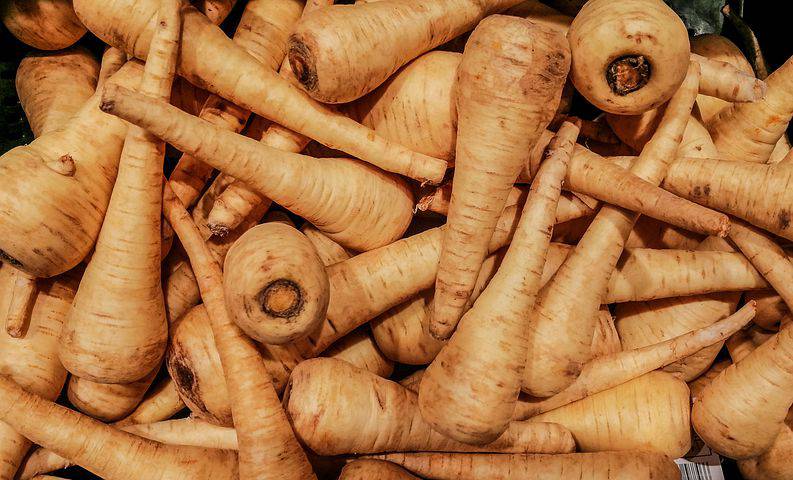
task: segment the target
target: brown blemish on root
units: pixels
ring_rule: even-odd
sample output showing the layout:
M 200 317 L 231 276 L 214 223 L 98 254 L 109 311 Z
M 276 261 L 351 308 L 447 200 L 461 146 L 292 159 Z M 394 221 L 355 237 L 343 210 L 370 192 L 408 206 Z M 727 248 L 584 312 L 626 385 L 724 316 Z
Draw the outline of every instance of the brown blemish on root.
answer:
M 610 63 L 606 70 L 606 80 L 613 93 L 620 96 L 625 96 L 644 87 L 648 82 L 651 77 L 651 66 L 644 56 L 640 55 L 626 55 L 616 59 Z
M 8 264 L 18 269 L 25 269 L 22 263 L 13 257 L 9 255 L 4 251 L 0 248 L 0 261 Z
M 288 59 L 293 72 L 299 83 L 305 87 L 308 91 L 312 91 L 316 89 L 318 81 L 315 60 L 308 46 L 298 36 L 294 35 L 289 37 L 288 46 Z
M 189 401 L 195 405 L 200 411 L 207 412 L 207 408 L 200 395 L 200 388 L 197 382 L 197 378 L 188 364 L 184 360 L 182 356 L 174 350 L 171 354 L 170 365 L 174 379 L 179 386 L 181 393 L 185 395 Z
M 791 216 L 789 211 L 787 210 L 781 210 L 778 215 L 779 223 L 780 227 L 784 230 L 789 228 L 791 220 Z
M 298 284 L 289 279 L 279 279 L 271 282 L 260 291 L 257 295 L 257 299 L 263 312 L 274 317 L 281 318 L 288 318 L 296 316 L 300 313 L 304 305 L 304 296 Z

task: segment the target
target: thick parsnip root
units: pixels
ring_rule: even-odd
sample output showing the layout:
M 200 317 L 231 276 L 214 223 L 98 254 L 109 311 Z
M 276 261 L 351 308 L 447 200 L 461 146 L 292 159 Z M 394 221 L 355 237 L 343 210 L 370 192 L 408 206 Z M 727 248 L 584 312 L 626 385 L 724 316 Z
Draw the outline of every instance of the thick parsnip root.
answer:
M 365 95 L 381 84 L 402 66 L 414 58 L 452 39 L 476 26 L 486 16 L 518 4 L 521 0 L 489 0 L 473 2 L 464 0 L 442 0 L 423 5 L 419 5 L 409 0 L 398 0 L 385 2 L 371 2 L 353 7 L 328 7 L 312 14 L 300 22 L 289 40 L 289 61 L 301 86 L 314 98 L 325 103 L 346 103 Z M 389 41 L 398 37 L 400 42 Z
M 118 420 L 130 414 L 139 404 L 160 369 L 155 369 L 150 374 L 135 382 L 123 384 L 113 384 L 97 383 L 72 375 L 69 380 L 67 393 L 67 397 L 72 405 L 78 410 L 94 418 L 107 422 Z
M 702 76 L 699 88 L 699 93 L 731 102 L 751 102 L 763 99 L 767 91 L 767 85 L 761 80 L 756 78 L 752 75 L 743 72 L 729 63 L 711 59 L 692 53 L 691 58 L 699 64 L 702 71 Z
M 466 451 L 524 453 L 567 453 L 575 448 L 572 436 L 564 429 L 554 424 L 526 422 L 513 422 L 504 434 L 491 444 L 476 447 L 454 441 L 433 430 L 421 419 L 416 394 L 395 383 L 339 360 L 324 358 L 304 361 L 294 369 L 284 400 L 296 434 L 312 451 L 321 455 L 331 455 L 353 453 L 377 453 L 395 451 Z
M 87 268 L 61 334 L 60 358 L 67 370 L 80 378 L 101 383 L 133 383 L 148 375 L 160 365 L 167 343 L 167 325 L 160 277 L 161 249 L 162 174 L 165 145 L 149 133 L 137 127 L 128 130 L 121 156 L 118 175 L 94 253 Z M 169 99 L 177 61 L 181 28 L 180 2 L 176 0 L 162 0 L 157 18 L 157 26 L 139 90 L 144 96 L 165 101 Z
M 0 19 L 12 34 L 21 41 L 35 48 L 42 50 L 57 50 L 69 47 L 82 37 L 85 33 L 86 29 L 75 14 L 71 0 L 10 0 L 0 5 Z
M 689 450 L 691 443 L 689 390 L 685 383 L 664 372 L 655 371 L 628 382 L 542 414 L 532 417 L 531 421 L 556 422 L 570 429 L 574 436 L 579 451 L 585 452 L 619 450 L 649 450 L 661 452 L 672 458 L 678 458 Z
M 666 102 L 683 82 L 690 59 L 690 49 L 686 27 L 676 13 L 661 0 L 632 0 L 615 3 L 608 0 L 591 0 L 585 5 L 574 19 L 568 32 L 573 58 L 571 79 L 577 90 L 596 106 L 607 112 L 625 115 L 636 114 L 655 108 Z
M 692 424 L 699 436 L 714 450 L 730 458 L 745 459 L 763 454 L 769 449 L 782 428 L 786 416 L 793 402 L 793 329 L 786 327 L 747 356 L 728 368 L 708 385 L 694 403 L 692 414 Z
M 144 128 L 178 148 L 249 184 L 264 195 L 305 218 L 339 243 L 356 250 L 372 249 L 392 242 L 403 234 L 412 216 L 412 195 L 403 180 L 360 162 L 350 159 L 320 159 L 278 150 L 242 136 L 218 128 L 178 110 L 174 107 L 120 88 L 106 88 L 102 108 Z
M 766 78 L 767 90 L 765 97 L 755 102 L 735 104 L 721 111 L 707 126 L 722 157 L 731 160 L 764 163 L 768 160 L 776 144 L 784 134 L 793 115 L 793 59 L 789 59 L 786 63 Z
M 289 226 L 271 222 L 253 228 L 244 234 L 229 251 L 224 264 L 224 284 L 227 306 L 234 321 L 246 334 L 257 341 L 269 344 L 286 344 L 305 337 L 325 319 L 330 295 L 328 277 L 322 262 L 310 241 L 297 230 Z
M 559 32 L 518 18 L 496 15 L 484 20 L 477 26 L 467 44 L 458 72 L 457 93 L 458 131 L 453 189 L 436 281 L 434 309 L 429 326 L 430 333 L 439 339 L 449 339 L 460 320 L 487 251 L 487 246 L 511 188 L 522 168 L 526 155 L 550 122 L 559 103 L 564 80 L 569 69 L 569 47 Z
M 401 466 L 423 478 L 438 480 L 477 480 L 485 478 L 497 480 L 523 480 L 529 478 L 537 480 L 556 480 L 562 478 L 575 478 L 581 480 L 633 480 L 637 479 L 676 480 L 680 479 L 680 470 L 670 458 L 662 454 L 645 451 L 627 451 L 621 452 L 576 453 L 557 455 L 518 455 L 451 453 L 394 453 L 377 457 Z
M 561 187 L 579 130 L 577 125 L 565 122 L 548 148 L 547 157 L 534 179 L 512 242 L 496 274 L 471 308 L 463 317 L 456 332 L 425 372 L 419 393 L 419 404 L 423 418 L 436 430 L 458 441 L 479 445 L 492 442 L 506 430 L 513 415 L 520 388 L 528 344 L 525 334 L 529 315 L 534 306 L 552 233 Z
M 597 357 L 586 364 L 577 378 L 570 386 L 558 394 L 542 401 L 522 403 L 515 412 L 516 418 L 528 418 L 560 407 L 627 382 L 642 375 L 670 364 L 709 346 L 723 341 L 746 325 L 754 315 L 754 304 L 748 304 L 733 315 L 711 325 L 656 344 Z
M 400 145 L 389 142 L 353 120 L 313 100 L 297 86 L 282 78 L 274 71 L 258 61 L 232 42 L 224 33 L 193 8 L 188 7 L 183 10 L 184 18 L 181 55 L 178 70 L 186 79 L 231 102 L 330 147 L 339 149 L 354 157 L 382 168 L 420 181 L 441 182 L 446 170 L 445 161 L 410 151 Z M 153 25 L 145 20 L 151 18 L 156 8 L 156 0 L 116 0 L 99 5 L 89 0 L 76 0 L 75 9 L 82 20 L 97 36 L 139 58 L 146 58 Z
M 294 436 L 262 358 L 254 345 L 230 319 L 225 302 L 220 268 L 208 249 L 199 231 L 174 193 L 166 183 L 163 198 L 163 210 L 167 219 L 176 232 L 190 259 L 210 320 L 228 389 L 233 419 L 239 438 L 240 451 L 239 460 L 240 478 L 245 479 L 261 478 L 264 472 L 275 478 L 294 479 L 309 479 L 316 478 L 304 452 Z
M 602 207 L 573 252 L 561 267 L 552 281 L 542 289 L 531 317 L 529 334 L 529 353 L 524 376 L 523 390 L 532 395 L 546 397 L 558 393 L 572 383 L 585 362 L 591 357 L 591 345 L 599 307 L 603 302 L 609 281 L 628 237 L 638 217 L 635 213 L 608 205 Z M 670 101 L 661 123 L 651 141 L 647 144 L 630 172 L 655 185 L 660 184 L 678 147 L 696 97 L 699 74 L 698 65 L 691 63 L 685 80 Z

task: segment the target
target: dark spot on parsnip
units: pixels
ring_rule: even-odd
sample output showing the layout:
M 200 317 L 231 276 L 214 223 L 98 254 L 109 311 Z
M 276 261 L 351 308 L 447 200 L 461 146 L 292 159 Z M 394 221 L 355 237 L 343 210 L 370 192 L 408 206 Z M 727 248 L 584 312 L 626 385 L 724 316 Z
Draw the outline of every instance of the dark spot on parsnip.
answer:
M 618 58 L 611 62 L 606 69 L 606 80 L 613 93 L 620 96 L 625 96 L 644 87 L 650 79 L 652 74 L 652 69 L 650 63 L 641 55 L 626 55 Z
M 791 220 L 791 216 L 790 211 L 786 210 L 781 210 L 778 215 L 779 223 L 779 224 L 782 229 L 786 229 L 789 228 Z
M 15 258 L 11 256 L 1 249 L 0 250 L 0 261 L 8 264 L 18 269 L 24 269 L 24 265 L 20 261 Z

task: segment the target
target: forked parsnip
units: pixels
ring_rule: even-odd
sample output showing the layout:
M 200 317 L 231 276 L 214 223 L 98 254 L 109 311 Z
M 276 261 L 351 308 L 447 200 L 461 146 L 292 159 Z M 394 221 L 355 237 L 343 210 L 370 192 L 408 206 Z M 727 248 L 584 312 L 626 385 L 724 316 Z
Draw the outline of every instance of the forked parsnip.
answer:
M 664 188 L 682 197 L 740 218 L 756 226 L 787 239 L 793 239 L 793 211 L 790 207 L 792 191 L 788 186 L 793 182 L 793 166 L 786 164 L 765 165 L 741 160 L 736 161 L 690 158 L 677 159 L 671 166 L 664 182 Z M 762 189 L 763 195 L 756 194 Z
M 324 103 L 346 103 L 361 97 L 379 86 L 401 67 L 414 58 L 472 29 L 486 17 L 518 4 L 522 0 L 442 0 L 426 4 L 417 4 L 409 0 L 398 0 L 385 2 L 371 2 L 354 6 L 332 6 L 318 11 L 300 21 L 289 40 L 289 61 L 301 86 L 314 98 Z M 399 42 L 393 42 L 392 38 L 400 38 Z
M 302 216 L 342 245 L 357 250 L 367 250 L 387 244 L 402 236 L 412 217 L 412 195 L 404 180 L 358 161 L 350 159 L 320 159 L 278 150 L 234 133 L 220 129 L 164 103 L 135 93 L 129 90 L 108 87 L 105 91 L 102 108 L 146 129 L 185 152 L 220 169 L 238 179 L 244 181 L 272 200 Z M 267 162 L 259 161 L 263 157 L 269 158 Z
M 483 478 L 503 480 L 523 480 L 529 478 L 539 480 L 554 480 L 562 478 L 575 478 L 581 480 L 632 480 L 636 479 L 677 480 L 681 477 L 679 467 L 667 456 L 655 452 L 635 450 L 637 451 L 616 451 L 589 453 L 577 453 L 550 455 L 523 455 L 452 453 L 393 453 L 376 457 L 397 464 L 423 478 L 438 480 L 478 480 Z
M 107 480 L 131 480 L 145 478 L 156 480 L 184 480 L 207 477 L 223 480 L 238 479 L 236 455 L 228 451 L 190 447 L 180 447 L 164 445 L 129 434 L 28 392 L 4 375 L 0 375 L 0 419 L 31 441 L 49 449 Z
M 783 427 L 785 418 L 793 402 L 791 372 L 793 368 L 793 329 L 788 327 L 783 329 L 748 355 L 729 367 L 708 385 L 694 403 L 692 413 L 692 424 L 699 436 L 714 450 L 725 456 L 740 460 L 758 456 L 769 450 Z
M 234 42 L 270 69 L 276 70 L 286 56 L 286 40 L 302 9 L 302 4 L 297 0 L 253 0 L 246 4 L 233 38 Z M 213 171 L 212 167 L 187 154 L 182 154 L 169 179 L 172 188 L 183 203 L 190 208 L 198 199 L 206 183 Z M 198 116 L 222 128 L 237 132 L 242 131 L 249 119 L 251 113 L 216 95 L 210 95 L 205 102 Z
M 387 141 L 353 120 L 313 100 L 296 86 L 248 54 L 195 9 L 188 7 L 183 10 L 184 21 L 178 72 L 191 82 L 244 108 L 315 140 L 384 169 L 422 181 L 439 182 L 445 174 L 446 165 L 445 161 L 410 151 L 400 145 Z M 138 58 L 144 58 L 148 55 L 154 24 L 150 21 L 156 8 L 156 0 L 116 0 L 99 4 L 89 0 L 76 0 L 75 7 L 77 14 L 90 30 L 100 38 Z
M 536 402 L 521 403 L 515 411 L 515 416 L 519 418 L 528 418 L 552 410 L 625 383 L 677 361 L 706 347 L 724 341 L 751 321 L 754 314 L 754 304 L 750 303 L 731 316 L 710 325 L 653 345 L 602 355 L 589 361 L 583 368 L 581 373 L 571 385 L 555 396 Z
M 306 479 L 316 478 L 304 452 L 295 438 L 263 360 L 255 346 L 230 319 L 225 303 L 220 266 L 212 256 L 189 214 L 166 183 L 163 198 L 163 211 L 189 256 L 209 318 L 229 392 L 232 415 L 239 438 L 240 479 L 259 478 L 265 474 L 273 478 Z
M 765 97 L 755 102 L 734 104 L 719 112 L 707 125 L 716 146 L 723 158 L 731 160 L 764 163 L 768 161 L 775 146 L 784 134 L 793 115 L 793 59 L 789 59 L 785 63 L 765 79 L 767 90 Z
M 287 344 L 305 337 L 325 319 L 330 295 L 328 278 L 325 267 L 311 242 L 294 227 L 272 222 L 254 227 L 241 236 L 229 251 L 224 263 L 223 278 L 227 308 L 235 323 L 251 338 L 266 344 Z
M 98 107 L 101 95 L 98 91 L 64 127 L 43 135 L 27 145 L 10 150 L 0 157 L 0 220 L 6 232 L 0 239 L 0 259 L 35 277 L 50 277 L 64 272 L 76 266 L 89 252 L 96 241 L 112 190 L 127 125 L 114 117 L 101 112 Z M 142 74 L 141 64 L 130 62 L 109 81 L 132 87 L 137 86 Z M 49 227 L 42 229 L 43 223 Z
M 447 438 L 435 431 L 421 419 L 415 393 L 393 382 L 339 360 L 322 358 L 303 361 L 293 371 L 284 401 L 296 434 L 312 451 L 321 455 L 330 455 L 354 453 L 377 453 L 393 451 L 468 451 L 522 453 L 566 453 L 574 450 L 573 438 L 565 429 L 553 424 L 526 422 L 513 422 L 502 436 L 490 444 L 479 447 L 464 444 Z
M 160 364 L 165 352 L 168 332 L 161 283 L 161 260 L 162 174 L 165 145 L 153 135 L 138 127 L 131 127 L 127 132 L 120 160 L 118 174 L 96 246 L 62 330 L 59 357 L 67 370 L 77 377 L 99 383 L 132 383 L 150 375 Z M 139 88 L 142 95 L 165 101 L 169 99 L 177 61 L 181 28 L 181 3 L 177 0 L 161 0 L 157 18 L 157 27 Z
M 529 331 L 529 353 L 525 370 L 523 390 L 534 396 L 547 397 L 560 392 L 574 381 L 583 366 L 591 357 L 591 344 L 596 323 L 596 314 L 605 296 L 610 278 L 638 216 L 634 213 L 617 207 L 607 205 L 602 207 L 574 250 L 559 270 L 553 280 L 540 291 L 536 306 L 531 316 Z M 660 126 L 631 169 L 632 173 L 655 185 L 660 184 L 679 145 L 696 96 L 700 70 L 695 63 L 690 63 L 686 78 L 669 103 Z
M 0 19 L 7 29 L 18 39 L 28 45 L 41 50 L 57 50 L 66 48 L 72 45 L 82 37 L 86 31 L 85 27 L 76 16 L 70 0 L 10 0 L 0 5 Z
M 67 125 L 67 121 L 85 104 L 94 93 L 99 73 L 99 64 L 89 51 L 81 47 L 74 47 L 64 51 L 30 53 L 20 62 L 17 70 L 15 82 L 18 96 L 33 133 L 37 137 Z
M 519 395 L 528 345 L 525 334 L 530 313 L 534 307 L 551 238 L 561 188 L 580 127 L 571 123 L 563 123 L 556 137 L 549 146 L 546 157 L 534 179 L 519 222 L 509 247 L 495 275 L 471 308 L 464 314 L 456 331 L 427 369 L 422 380 L 418 396 L 422 417 L 436 430 L 458 441 L 478 445 L 492 442 L 507 429 Z
M 458 128 L 453 189 L 442 246 L 435 289 L 435 303 L 429 326 L 430 333 L 439 339 L 449 339 L 459 322 L 487 252 L 487 246 L 511 188 L 523 167 L 526 155 L 549 124 L 558 106 L 564 81 L 570 67 L 569 45 L 559 32 L 515 17 L 493 15 L 480 22 L 470 37 L 457 72 L 456 96 Z
M 531 421 L 559 423 L 569 429 L 575 437 L 578 451 L 589 452 L 620 450 L 648 450 L 660 452 L 671 458 L 679 458 L 689 450 L 691 443 L 690 408 L 689 391 L 686 383 L 664 372 L 654 371 L 612 388 L 533 417 Z
M 0 331 L 0 374 L 12 379 L 28 390 L 53 401 L 58 397 L 66 379 L 67 373 L 57 358 L 58 334 L 78 285 L 80 270 L 51 279 L 39 280 L 37 289 L 33 297 L 33 302 L 28 325 L 24 338 L 12 338 L 4 331 Z M 6 424 L 0 421 L 0 480 L 12 480 L 31 443 Z M 0 307 L 8 301 L 12 292 L 0 285 Z M 0 278 L 7 278 L 8 273 L 15 269 L 4 263 L 0 268 Z
M 577 90 L 598 108 L 607 112 L 624 115 L 635 114 L 658 107 L 670 99 L 684 80 L 690 60 L 690 47 L 686 27 L 678 15 L 661 0 L 633 0 L 615 3 L 608 0 L 591 0 L 585 5 L 574 19 L 568 32 L 573 58 L 571 79 Z

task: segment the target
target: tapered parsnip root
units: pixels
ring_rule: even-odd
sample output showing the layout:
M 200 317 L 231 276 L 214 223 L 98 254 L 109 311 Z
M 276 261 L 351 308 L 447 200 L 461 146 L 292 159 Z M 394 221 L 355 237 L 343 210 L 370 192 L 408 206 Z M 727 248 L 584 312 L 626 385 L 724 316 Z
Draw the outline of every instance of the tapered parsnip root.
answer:
M 680 470 L 674 462 L 666 456 L 658 453 L 646 451 L 626 451 L 620 452 L 576 453 L 557 455 L 518 455 L 454 453 L 393 453 L 377 457 L 401 466 L 423 478 L 438 480 L 476 480 L 484 478 L 499 480 L 521 480 L 529 478 L 540 480 L 554 480 L 562 478 L 576 478 L 582 480 L 628 480 L 641 479 L 675 480 L 680 479 Z
M 532 417 L 530 421 L 556 422 L 570 429 L 575 439 L 578 450 L 584 452 L 618 450 L 649 450 L 661 452 L 672 458 L 678 458 L 688 451 L 691 443 L 689 390 L 685 383 L 664 372 L 652 372 L 628 382 L 542 414 Z
M 715 34 L 703 34 L 692 37 L 690 41 L 692 54 L 697 54 L 712 60 L 728 63 L 741 72 L 754 77 L 754 70 L 738 46 L 725 37 Z M 705 95 L 699 95 L 697 101 L 703 122 L 707 124 L 721 110 L 730 105 L 727 101 Z
M 793 239 L 793 210 L 789 207 L 793 201 L 791 197 L 793 190 L 787 187 L 793 182 L 793 167 L 785 164 L 777 165 L 764 165 L 743 161 L 731 161 L 708 159 L 682 158 L 672 163 L 664 183 L 664 187 L 674 193 L 706 206 L 741 218 L 754 225 L 788 239 Z M 757 195 L 758 189 L 762 189 L 764 195 Z
M 28 390 L 50 400 L 56 399 L 60 393 L 66 378 L 67 373 L 58 360 L 57 355 L 58 342 L 57 337 L 79 282 L 79 271 L 68 273 L 53 279 L 39 281 L 37 290 L 35 294 L 26 333 L 24 338 L 13 338 L 0 330 L 0 374 L 8 376 Z M 12 479 L 30 445 L 30 442 L 5 423 L 0 422 L 0 478 Z M 0 306 L 5 303 L 12 291 L 0 286 Z M 0 267 L 0 277 L 5 277 L 8 271 L 14 271 L 13 267 L 3 263 Z
M 242 478 L 259 478 L 266 473 L 276 478 L 303 479 L 316 478 L 304 452 L 293 434 L 264 362 L 255 346 L 230 319 L 224 297 L 221 271 L 189 214 L 166 183 L 163 198 L 163 210 L 167 219 L 176 232 L 190 259 L 213 332 L 228 389 L 234 425 L 239 437 L 239 469 Z
M 0 259 L 36 277 L 47 277 L 63 273 L 78 264 L 92 248 L 100 229 L 111 193 L 126 129 L 125 123 L 100 111 L 98 107 L 100 94 L 96 94 L 64 128 L 53 131 L 34 140 L 31 144 L 13 149 L 5 153 L 0 161 L 0 219 L 5 233 L 0 240 Z M 120 83 L 132 88 L 140 81 L 142 70 L 141 65 L 131 61 L 112 78 L 111 83 Z M 74 169 L 50 168 L 54 166 L 81 166 Z M 41 224 L 46 224 L 48 228 L 42 229 Z
M 509 248 L 495 275 L 473 306 L 463 317 L 456 332 L 425 372 L 419 392 L 419 404 L 423 418 L 436 430 L 458 441 L 478 445 L 492 442 L 507 429 L 514 412 L 519 393 L 528 345 L 525 333 L 540 285 L 562 185 L 579 130 L 578 125 L 564 122 L 548 149 L 547 156 L 534 179 L 519 223 Z
M 379 137 L 369 129 L 313 100 L 294 85 L 245 52 L 195 9 L 188 7 L 183 10 L 184 20 L 181 55 L 178 67 L 179 73 L 191 82 L 242 107 L 329 146 L 339 149 L 354 157 L 374 164 L 381 168 L 422 181 L 439 182 L 445 174 L 447 162 L 417 153 Z M 76 0 L 75 9 L 82 20 L 97 36 L 139 58 L 147 58 L 153 25 L 150 21 L 156 8 L 156 0 L 118 0 L 100 5 L 88 0 Z
M 521 0 L 490 0 L 479 2 L 444 0 L 420 6 L 408 0 L 372 2 L 352 7 L 328 7 L 312 14 L 301 21 L 289 40 L 289 60 L 296 77 L 304 89 L 317 100 L 328 103 L 345 103 L 356 99 L 373 90 L 409 61 L 469 30 L 487 16 L 518 4 Z M 399 43 L 387 40 L 399 37 Z
M 692 412 L 692 424 L 699 436 L 712 448 L 721 454 L 736 459 L 745 459 L 763 454 L 769 449 L 782 428 L 787 413 L 793 403 L 792 387 L 793 355 L 793 328 L 784 328 L 776 335 L 720 374 L 702 393 L 695 401 Z
M 522 168 L 526 155 L 550 122 L 558 105 L 570 61 L 568 44 L 558 31 L 533 24 L 529 21 L 495 14 L 482 21 L 470 37 L 458 70 L 456 87 L 458 118 L 458 131 L 453 189 L 436 281 L 434 310 L 429 325 L 429 332 L 439 339 L 449 339 L 462 315 L 487 252 L 487 245 L 511 188 Z
M 15 339 L 23 337 L 27 329 L 29 319 L 36 297 L 36 279 L 28 274 L 7 264 L 0 274 L 0 288 L 6 290 L 4 301 L 0 303 L 0 318 L 4 318 L 4 327 L 7 334 Z
M 150 375 L 161 363 L 167 344 L 167 326 L 161 283 L 161 258 L 162 174 L 165 145 L 150 133 L 133 126 L 128 130 L 121 156 L 117 178 L 95 249 L 61 334 L 60 359 L 68 371 L 82 379 L 103 383 L 132 383 Z M 139 90 L 144 96 L 165 101 L 169 100 L 177 61 L 181 28 L 181 3 L 177 0 L 163 0 L 158 12 L 156 29 Z
M 25 391 L 3 374 L 0 379 L 0 418 L 20 433 L 36 443 L 50 449 L 101 477 L 110 480 L 133 480 L 141 477 L 155 479 L 192 479 L 207 475 L 220 479 L 238 479 L 235 454 L 226 451 L 186 447 L 173 447 L 146 440 L 121 431 Z
M 82 37 L 87 30 L 76 16 L 70 0 L 10 0 L 0 5 L 0 19 L 9 31 L 19 40 L 35 48 L 42 50 L 56 50 L 69 47 Z
M 743 72 L 729 63 L 711 59 L 697 54 L 692 54 L 691 58 L 699 64 L 702 70 L 702 77 L 698 92 L 702 94 L 732 102 L 752 102 L 763 99 L 767 91 L 767 85 L 762 80 L 755 78 L 753 74 L 748 74 Z
M 692 354 L 706 347 L 723 341 L 746 325 L 754 315 L 754 303 L 749 303 L 733 315 L 711 325 L 656 344 L 597 357 L 587 363 L 575 381 L 559 394 L 539 402 L 521 404 L 515 412 L 517 418 L 529 418 L 541 413 L 552 410 L 627 382 Z
M 478 448 L 453 441 L 434 431 L 421 419 L 416 394 L 395 383 L 339 360 L 322 358 L 304 361 L 294 369 L 284 400 L 296 434 L 314 452 L 323 455 L 351 453 L 376 453 L 394 451 L 452 451 L 517 452 L 526 453 L 534 451 L 561 453 L 572 451 L 574 447 L 572 439 L 568 432 L 556 425 L 539 423 L 534 428 L 529 425 L 533 422 L 513 422 L 504 434 L 493 443 Z
M 325 319 L 329 298 L 329 285 L 324 266 L 311 242 L 297 230 L 289 226 L 277 223 L 266 223 L 247 231 L 230 249 L 224 264 L 224 285 L 228 308 L 236 324 L 251 338 L 267 344 L 286 344 L 305 337 Z
M 122 427 L 123 431 L 151 440 L 169 445 L 182 445 L 225 450 L 238 450 L 238 444 L 236 432 L 233 428 L 219 426 L 200 420 L 192 418 L 183 418 L 152 423 L 127 425 Z
M 746 292 L 744 297 L 748 301 L 752 300 L 756 302 L 757 306 L 757 312 L 753 321 L 757 325 L 768 330 L 775 330 L 778 326 L 779 322 L 792 313 L 782 298 L 774 291 L 766 291 Z
M 420 478 L 411 474 L 406 470 L 392 463 L 386 461 L 370 459 L 360 459 L 347 464 L 342 471 L 339 480 L 363 480 L 376 478 L 383 480 L 417 480 Z
M 560 268 L 553 280 L 541 290 L 534 310 L 531 315 L 529 331 L 529 353 L 524 375 L 523 390 L 532 395 L 546 397 L 560 392 L 574 381 L 584 363 L 591 358 L 591 345 L 596 323 L 598 310 L 606 295 L 608 284 L 629 235 L 638 217 L 635 213 L 609 205 L 601 208 L 575 249 Z M 699 74 L 698 66 L 691 62 L 685 80 L 669 102 L 661 123 L 651 141 L 646 145 L 638 159 L 631 168 L 631 172 L 653 185 L 661 184 L 671 158 L 677 150 L 696 97 Z M 601 4 L 596 1 L 587 5 Z
M 657 107 L 670 99 L 685 77 L 690 58 L 690 49 L 686 27 L 674 11 L 659 0 L 634 0 L 616 3 L 605 0 L 594 0 L 587 3 L 573 20 L 568 33 L 573 59 L 571 78 L 578 91 L 597 107 L 607 112 L 619 114 L 637 114 Z
M 34 136 L 38 137 L 51 131 L 65 126 L 67 121 L 85 104 L 94 92 L 99 74 L 99 65 L 90 52 L 83 48 L 76 47 L 68 50 L 50 53 L 31 53 L 21 61 L 16 76 L 16 88 L 19 100 L 24 110 Z
M 412 196 L 403 180 L 351 159 L 316 159 L 311 157 L 280 151 L 252 140 L 218 128 L 167 105 L 123 89 L 106 88 L 102 108 L 140 126 L 177 147 L 247 183 L 269 198 L 310 221 L 333 239 L 344 245 L 357 250 L 366 250 L 390 243 L 402 235 L 412 216 Z M 261 162 L 260 157 L 270 157 L 268 162 Z M 349 185 L 358 185 L 357 191 L 352 191 Z

